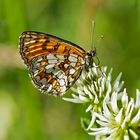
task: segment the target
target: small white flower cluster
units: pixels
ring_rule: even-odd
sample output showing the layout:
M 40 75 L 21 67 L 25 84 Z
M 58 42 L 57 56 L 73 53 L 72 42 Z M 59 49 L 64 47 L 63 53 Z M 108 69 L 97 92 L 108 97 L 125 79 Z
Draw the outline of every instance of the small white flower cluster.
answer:
M 114 82 L 112 82 L 112 69 L 107 75 L 107 67 L 102 67 L 102 69 L 99 68 L 95 66 L 95 67 L 91 68 L 89 72 L 90 73 L 83 72 L 81 77 L 78 79 L 77 84 L 77 89 L 73 88 L 74 93 L 72 94 L 72 98 L 62 98 L 66 101 L 72 102 L 75 103 L 79 103 L 88 105 L 86 112 L 90 112 L 91 114 L 90 123 L 86 124 L 89 126 L 86 129 L 89 135 L 94 135 L 96 138 L 96 140 L 118 140 L 123 139 L 125 140 L 136 139 L 140 138 L 140 134 L 139 129 L 140 131 L 140 92 L 138 89 L 136 92 L 136 101 L 132 98 L 129 99 L 125 89 L 122 90 L 122 89 L 124 82 L 120 80 L 121 76 L 121 72 L 118 76 Z

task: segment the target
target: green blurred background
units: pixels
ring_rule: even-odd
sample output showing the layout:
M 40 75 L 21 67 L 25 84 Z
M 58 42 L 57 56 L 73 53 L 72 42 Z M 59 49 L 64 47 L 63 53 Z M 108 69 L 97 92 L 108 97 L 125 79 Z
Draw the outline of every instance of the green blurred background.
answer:
M 124 86 L 130 94 L 128 95 L 135 97 L 135 89 L 140 87 L 140 10 L 140 0 L 0 0 L 0 140 L 93 140 L 94 138 L 87 135 L 80 125 L 80 117 L 85 117 L 84 113 L 85 106 L 69 103 L 64 101 L 60 98 L 57 98 L 41 94 L 34 88 L 28 76 L 28 72 L 19 56 L 18 44 L 18 40 L 20 33 L 26 30 L 33 30 L 48 33 L 60 37 L 73 42 L 77 44 L 88 51 L 91 47 L 91 24 L 93 18 L 95 20 L 94 43 L 99 39 L 101 35 L 104 35 L 104 39 L 99 42 L 101 43 L 96 43 L 97 53 L 102 65 L 107 65 L 109 69 L 113 67 L 113 77 L 117 76 L 119 72 L 123 72 L 122 78 L 125 82 Z

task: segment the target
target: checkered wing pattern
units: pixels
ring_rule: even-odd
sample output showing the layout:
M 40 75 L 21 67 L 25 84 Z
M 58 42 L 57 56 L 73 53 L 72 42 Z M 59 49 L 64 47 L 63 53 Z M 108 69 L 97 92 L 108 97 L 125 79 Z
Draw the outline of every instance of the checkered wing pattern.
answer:
M 19 42 L 20 52 L 21 56 L 27 66 L 29 70 L 29 74 L 34 84 L 41 92 L 45 93 L 49 93 L 57 95 L 63 95 L 75 82 L 80 75 L 82 70 L 85 63 L 85 58 L 86 54 L 85 50 L 84 50 L 78 46 L 72 43 L 59 38 L 51 35 L 37 32 L 27 31 L 28 32 L 23 32 L 20 37 L 20 44 Z

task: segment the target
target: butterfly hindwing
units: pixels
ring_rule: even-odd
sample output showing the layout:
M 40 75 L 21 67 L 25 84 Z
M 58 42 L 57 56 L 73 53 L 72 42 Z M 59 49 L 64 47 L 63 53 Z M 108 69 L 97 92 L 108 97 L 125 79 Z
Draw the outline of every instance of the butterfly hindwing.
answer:
M 73 85 L 73 84 L 79 76 L 81 72 L 81 66 L 75 67 L 72 66 L 71 63 L 68 64 L 64 62 L 67 60 L 63 59 L 59 59 L 56 57 L 52 55 L 54 54 L 50 54 L 45 56 L 44 56 L 37 58 L 39 59 L 33 60 L 33 61 L 29 70 L 31 77 L 35 85 L 43 92 L 59 94 L 65 93 L 68 88 Z M 75 64 L 76 66 L 76 63 Z

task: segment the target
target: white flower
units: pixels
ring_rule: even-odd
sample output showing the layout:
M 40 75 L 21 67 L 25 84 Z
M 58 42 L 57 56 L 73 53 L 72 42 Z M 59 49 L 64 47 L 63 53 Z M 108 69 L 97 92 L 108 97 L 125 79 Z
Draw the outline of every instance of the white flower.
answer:
M 102 69 L 98 67 L 94 66 L 96 67 L 91 68 L 89 72 L 88 73 L 84 72 L 83 72 L 81 77 L 77 82 L 77 88 L 72 89 L 74 93 L 72 94 L 72 98 L 62 98 L 66 101 L 69 101 L 75 103 L 79 103 L 88 105 L 88 106 L 85 112 L 89 112 L 91 113 L 90 122 L 86 123 L 86 131 L 87 131 L 89 135 L 94 135 L 96 138 L 96 140 L 118 140 L 123 139 L 125 140 L 136 139 L 140 138 L 140 132 L 139 134 L 140 124 L 140 91 L 136 89 L 136 100 L 135 102 L 133 98 L 129 98 L 126 92 L 126 89 L 122 89 L 124 82 L 120 80 L 122 74 L 120 73 L 116 79 L 112 83 L 112 68 L 108 74 L 107 73 L 107 67 L 102 67 Z
M 94 112 L 91 113 L 96 117 L 96 122 L 97 123 L 99 127 L 90 127 L 90 132 L 89 130 L 88 134 L 98 136 L 106 137 L 106 140 L 112 140 L 119 139 L 117 140 L 125 139 L 123 140 L 127 139 L 129 140 L 133 138 L 134 139 L 138 139 L 139 137 L 139 132 L 137 132 L 140 126 L 140 107 L 138 107 L 136 106 L 137 102 L 140 102 L 140 101 L 137 97 L 137 99 L 135 104 L 134 99 L 131 98 L 129 102 L 125 102 L 124 104 L 124 99 L 127 99 L 128 97 L 126 91 L 125 89 L 123 92 L 123 96 L 120 98 L 123 100 L 118 100 L 117 102 L 117 96 L 115 99 L 116 101 L 114 101 L 113 97 L 111 97 L 115 95 L 112 95 L 117 93 L 113 93 L 109 100 L 108 101 L 104 100 L 103 103 L 103 109 L 102 113 Z M 138 98 L 140 95 L 140 93 L 137 89 L 137 96 Z M 117 110 L 115 109 L 116 107 L 117 109 Z M 112 103 L 114 102 L 115 104 Z M 116 106 L 115 108 L 113 107 Z
M 74 93 L 72 94 L 72 98 L 67 98 L 63 97 L 64 100 L 67 101 L 71 102 L 76 103 L 88 104 L 86 111 L 87 112 L 94 110 L 100 110 L 102 107 L 102 102 L 105 97 L 106 99 L 107 100 L 108 100 L 111 93 L 116 92 L 120 95 L 118 97 L 122 94 L 120 91 L 124 83 L 123 81 L 121 82 L 120 83 L 121 73 L 119 75 L 113 83 L 111 77 L 112 70 L 110 70 L 109 74 L 106 74 L 107 68 L 108 67 L 103 67 L 101 72 L 99 68 L 95 67 L 91 68 L 93 69 L 90 69 L 89 73 L 83 72 L 80 78 L 78 79 L 77 84 L 77 88 L 72 88 L 72 89 Z

